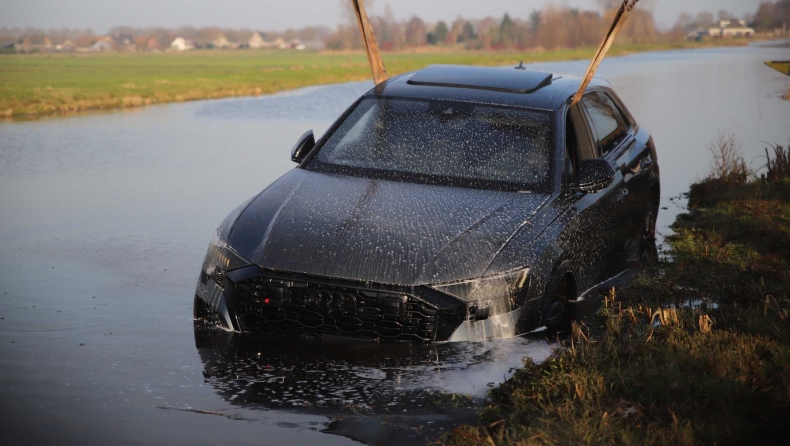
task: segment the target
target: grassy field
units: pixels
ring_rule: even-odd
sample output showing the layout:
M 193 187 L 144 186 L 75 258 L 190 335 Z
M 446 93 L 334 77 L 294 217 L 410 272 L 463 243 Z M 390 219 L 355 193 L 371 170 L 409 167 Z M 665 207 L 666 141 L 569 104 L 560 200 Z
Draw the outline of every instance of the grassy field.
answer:
M 511 379 L 492 391 L 480 426 L 463 426 L 441 439 L 447 444 L 787 444 L 787 422 L 790 418 L 790 164 L 787 151 L 775 151 L 766 178 L 749 182 L 741 175 L 709 179 L 691 187 L 689 212 L 677 218 L 669 244 L 673 261 L 642 272 L 628 287 L 610 292 L 597 315 L 574 328 L 574 334 L 561 351 L 540 366 L 528 361 Z
M 364 53 L 326 53 L 279 51 L 197 51 L 181 53 L 85 54 L 29 54 L 0 56 L 0 117 L 28 117 L 45 114 L 126 107 L 201 99 L 268 94 L 306 86 L 369 79 L 371 73 Z M 516 53 L 478 52 L 443 52 L 385 53 L 384 60 L 391 75 L 413 70 L 435 63 L 482 65 L 492 66 L 542 61 L 589 59 L 594 52 L 594 48 Z M 613 56 L 645 51 L 696 47 L 700 44 L 615 45 L 609 53 Z M 740 41 L 728 40 L 729 45 L 745 43 Z

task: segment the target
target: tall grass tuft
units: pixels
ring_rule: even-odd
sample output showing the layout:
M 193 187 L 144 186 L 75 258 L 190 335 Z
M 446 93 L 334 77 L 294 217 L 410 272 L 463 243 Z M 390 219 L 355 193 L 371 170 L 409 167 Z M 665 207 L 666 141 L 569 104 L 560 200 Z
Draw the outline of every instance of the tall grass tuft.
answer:
M 720 196 L 722 190 L 732 190 L 745 185 L 753 175 L 753 171 L 748 168 L 741 153 L 742 143 L 735 133 L 729 130 L 720 130 L 716 139 L 706 146 L 712 157 L 710 168 L 706 177 L 696 184 L 691 185 L 689 200 L 689 205 L 693 207 L 707 207 L 716 204 L 715 198 Z
M 790 146 L 786 149 L 782 146 L 777 144 L 775 145 L 768 145 L 773 149 L 774 155 L 773 161 L 771 158 L 768 148 L 765 148 L 767 162 L 766 163 L 767 172 L 762 177 L 763 181 L 770 182 L 780 182 L 790 180 Z
M 740 140 L 732 131 L 722 130 L 714 141 L 707 146 L 713 157 L 710 171 L 706 180 L 721 180 L 732 185 L 745 184 L 751 172 L 747 167 L 742 155 L 741 150 L 742 144 Z

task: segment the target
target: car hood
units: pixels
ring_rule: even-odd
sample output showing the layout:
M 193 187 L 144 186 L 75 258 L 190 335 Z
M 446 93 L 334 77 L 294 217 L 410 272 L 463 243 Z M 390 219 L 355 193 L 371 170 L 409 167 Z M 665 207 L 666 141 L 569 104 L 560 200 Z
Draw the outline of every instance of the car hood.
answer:
M 504 245 L 537 211 L 548 199 L 550 195 L 436 186 L 313 172 L 303 169 L 294 169 L 261 193 L 239 216 L 228 237 L 228 243 L 242 256 L 263 268 L 321 276 L 387 284 L 410 286 L 480 277 Z

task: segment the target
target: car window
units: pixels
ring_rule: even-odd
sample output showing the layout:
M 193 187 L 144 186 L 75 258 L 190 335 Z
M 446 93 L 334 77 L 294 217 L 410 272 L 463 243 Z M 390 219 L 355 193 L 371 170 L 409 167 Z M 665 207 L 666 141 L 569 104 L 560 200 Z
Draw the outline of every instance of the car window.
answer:
M 566 137 L 570 140 L 570 144 L 575 146 L 578 160 L 584 160 L 598 157 L 598 150 L 591 138 L 582 105 L 578 104 L 568 109 L 567 117 L 566 132 L 568 132 Z
M 546 183 L 551 172 L 550 165 L 553 135 L 551 114 L 543 111 L 447 101 L 403 99 L 397 98 L 367 98 L 360 102 L 339 127 L 328 137 L 316 156 L 306 167 L 312 169 L 369 177 L 462 186 L 520 190 L 535 190 L 535 186 Z
M 601 157 L 603 157 L 618 145 L 626 135 L 628 131 L 628 125 L 625 118 L 608 95 L 602 92 L 592 92 L 584 95 L 583 102 L 588 113 L 592 127 L 594 128 L 596 135 L 596 142 L 599 148 Z

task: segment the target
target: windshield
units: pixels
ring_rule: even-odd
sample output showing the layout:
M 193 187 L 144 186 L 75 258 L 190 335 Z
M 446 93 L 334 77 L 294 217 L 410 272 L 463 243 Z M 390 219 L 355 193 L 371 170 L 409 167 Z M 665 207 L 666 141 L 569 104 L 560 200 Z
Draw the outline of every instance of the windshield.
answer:
M 307 164 L 308 169 L 360 176 L 466 187 L 490 188 L 504 190 L 532 190 L 545 188 L 550 172 L 550 158 L 552 143 L 551 113 L 543 111 L 457 102 L 384 98 L 365 98 L 357 106 L 326 140 L 315 157 Z

